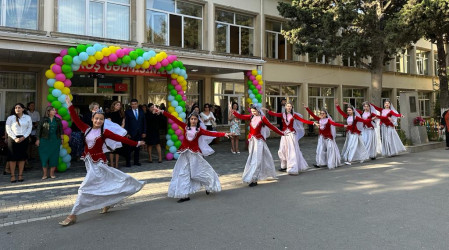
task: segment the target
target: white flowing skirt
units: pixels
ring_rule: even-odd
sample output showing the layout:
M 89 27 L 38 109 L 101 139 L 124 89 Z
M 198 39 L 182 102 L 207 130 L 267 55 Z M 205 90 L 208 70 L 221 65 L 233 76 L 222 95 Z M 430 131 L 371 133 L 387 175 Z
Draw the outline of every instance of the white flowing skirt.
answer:
M 358 161 L 363 161 L 368 160 L 369 156 L 364 143 L 361 135 L 349 132 L 348 131 L 345 143 L 343 148 L 342 153 L 343 160 L 347 162 Z
M 126 130 L 119 125 L 107 119 L 105 119 L 104 125 L 104 129 L 107 129 L 113 133 L 122 136 L 126 136 L 127 132 Z M 111 139 L 106 138 L 104 143 L 103 146 L 103 151 L 104 153 L 116 150 L 117 149 L 122 147 L 122 143 Z
M 276 174 L 274 162 L 272 156 L 268 147 L 265 141 L 261 139 L 256 139 L 255 137 L 251 137 L 248 148 L 249 154 L 245 167 L 242 179 L 244 183 L 249 183 L 267 179 L 271 177 L 272 178 L 276 178 Z
M 168 191 L 168 197 L 175 198 L 186 198 L 190 195 L 200 190 L 203 185 L 208 192 L 217 192 L 221 191 L 221 185 L 218 176 L 210 164 L 205 160 L 201 154 L 197 153 L 192 153 L 189 149 L 181 153 L 174 167 L 172 177 Z
M 300 150 L 299 146 L 295 133 L 289 133 L 281 137 L 279 150 L 278 153 L 281 163 L 281 169 L 287 169 L 287 173 L 292 174 L 298 174 L 299 171 L 303 171 L 307 170 L 308 166 Z
M 318 166 L 326 166 L 326 164 L 329 169 L 337 168 L 340 164 L 340 153 L 337 145 L 335 141 L 330 139 L 326 139 L 321 135 L 320 134 L 318 141 L 317 149 L 316 154 L 316 161 Z
M 139 181 L 117 169 L 107 166 L 104 162 L 100 161 L 95 164 L 89 156 L 86 156 L 85 162 L 87 173 L 78 191 L 78 196 L 72 210 L 71 214 L 78 215 L 90 211 L 113 205 L 141 190 L 144 185 L 144 181 Z
M 377 156 L 377 149 L 378 145 L 377 140 L 376 130 L 372 128 L 364 128 L 364 129 L 362 132 L 362 139 L 365 145 L 367 151 L 370 158 L 376 158 Z
M 401 152 L 407 151 L 406 150 L 406 149 L 402 143 L 394 127 L 387 126 L 384 124 L 381 125 L 382 148 L 382 155 L 385 156 L 392 156 L 397 155 Z

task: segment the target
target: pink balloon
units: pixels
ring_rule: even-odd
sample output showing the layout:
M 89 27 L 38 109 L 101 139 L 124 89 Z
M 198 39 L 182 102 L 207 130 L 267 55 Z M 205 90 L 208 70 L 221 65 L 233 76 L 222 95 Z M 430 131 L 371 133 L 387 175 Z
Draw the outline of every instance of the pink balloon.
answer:
M 126 56 L 127 55 L 130 53 L 131 49 L 129 48 L 123 48 L 122 50 Z
M 177 80 L 176 79 L 172 79 L 171 82 L 171 83 L 173 86 L 177 86 L 178 84 Z
M 58 114 L 55 115 L 55 116 L 61 119 L 63 118 Z
M 252 72 L 251 71 L 247 71 L 246 74 L 249 78 L 252 74 Z
M 116 62 L 117 60 L 118 59 L 116 54 L 110 54 L 109 57 L 109 61 L 112 62 Z
M 252 81 L 256 80 L 255 79 L 254 75 L 252 75 L 248 78 Z
M 182 134 L 178 136 L 178 138 L 181 142 L 182 141 L 184 140 L 184 136 Z
M 178 84 L 178 85 L 175 86 L 175 89 L 178 91 L 182 91 L 182 86 Z
M 64 120 L 62 120 L 63 129 L 65 130 L 68 126 L 68 122 Z
M 55 58 L 55 63 L 59 65 L 63 65 L 63 60 L 61 56 L 59 56 Z
M 169 62 L 167 59 L 163 59 L 161 62 L 161 65 L 165 67 L 166 66 L 170 63 Z
M 184 95 L 184 91 L 180 90 L 179 92 L 178 90 L 178 94 L 182 96 Z
M 173 121 L 170 119 L 167 121 L 171 124 L 173 124 Z
M 260 85 L 256 85 L 256 87 L 259 91 L 261 88 L 261 86 Z
M 175 123 L 174 122 L 171 126 L 173 130 L 178 130 L 178 125 Z
M 61 74 L 56 74 L 55 80 L 56 79 L 58 81 L 62 81 L 62 82 L 66 80 L 66 78 L 64 74 L 60 73 Z
M 66 87 L 70 87 L 72 83 L 70 79 L 66 79 L 64 82 L 64 86 Z
M 172 160 L 174 157 L 175 156 L 171 153 L 167 153 L 166 158 L 168 160 Z
M 103 57 L 102 61 L 101 59 L 101 64 L 108 64 L 109 62 L 109 58 L 107 57 Z
M 259 85 L 257 79 L 256 79 L 252 81 L 254 85 Z
M 71 135 L 72 131 L 71 128 L 67 128 L 65 129 L 64 130 L 64 134 L 69 135 Z
M 120 58 L 122 58 L 124 55 L 124 51 L 122 49 L 118 49 L 117 51 L 116 49 L 116 55 Z
M 62 72 L 61 66 L 57 64 L 56 64 L 52 66 L 52 71 L 56 74 L 58 74 Z
M 258 90 L 259 94 L 263 94 L 263 93 L 262 89 L 260 89 Z
M 182 134 L 182 130 L 179 129 L 175 131 L 175 134 L 179 136 L 180 135 Z M 179 140 L 179 137 L 178 138 Z
M 175 55 L 169 55 L 167 58 L 167 59 L 169 62 L 170 63 L 171 63 L 176 60 L 177 60 L 177 56 Z
M 187 97 L 186 96 L 182 96 L 182 100 L 185 101 L 187 101 Z
M 63 49 L 62 51 L 61 49 L 60 56 L 62 57 L 68 54 L 68 50 L 67 49 Z
M 155 66 L 155 67 L 157 70 L 161 68 L 162 66 L 160 62 L 158 62 Z

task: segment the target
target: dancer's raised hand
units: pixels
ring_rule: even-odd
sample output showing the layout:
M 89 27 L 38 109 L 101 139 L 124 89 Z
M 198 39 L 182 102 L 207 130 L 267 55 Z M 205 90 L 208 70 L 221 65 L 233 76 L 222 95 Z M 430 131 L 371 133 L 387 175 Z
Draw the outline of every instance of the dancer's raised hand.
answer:
M 138 143 L 137 147 L 145 145 L 145 141 L 138 141 Z
M 338 98 L 337 98 L 334 100 L 334 104 L 337 105 L 338 105 Z
M 261 110 L 267 112 L 270 110 L 264 107 L 262 107 Z
M 302 104 L 304 108 L 308 108 L 307 104 L 306 106 L 305 103 L 302 103 Z
M 67 100 L 65 100 L 68 107 L 72 106 L 72 103 L 69 96 L 67 94 L 66 99 Z
M 162 113 L 162 109 L 161 111 L 160 109 L 156 107 L 154 108 L 153 109 L 153 114 L 157 114 L 155 113 L 159 114 Z

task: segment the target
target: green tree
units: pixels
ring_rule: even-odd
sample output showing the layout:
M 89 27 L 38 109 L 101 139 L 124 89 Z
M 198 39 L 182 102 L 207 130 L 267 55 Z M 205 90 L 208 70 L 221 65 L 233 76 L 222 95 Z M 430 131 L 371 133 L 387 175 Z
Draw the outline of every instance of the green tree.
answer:
M 403 0 L 388 1 L 374 0 L 346 0 L 342 1 L 326 0 L 294 0 L 290 3 L 279 3 L 278 8 L 280 15 L 288 19 L 288 27 L 282 33 L 290 43 L 295 44 L 295 53 L 300 54 L 309 53 L 334 58 L 340 55 L 344 58 L 350 58 L 363 68 L 368 69 L 371 73 L 371 88 L 369 100 L 380 105 L 381 99 L 383 67 L 388 61 L 394 58 L 397 52 L 420 38 L 400 21 L 398 14 L 407 1 Z
M 447 53 L 445 50 L 445 46 L 448 42 L 449 28 L 449 0 L 409 0 L 408 2 L 401 11 L 401 15 L 403 23 L 415 29 L 419 34 L 437 45 L 438 59 L 438 71 L 440 95 L 439 94 L 440 107 L 446 108 L 449 107 L 448 92 L 448 88 L 447 67 L 446 63 Z

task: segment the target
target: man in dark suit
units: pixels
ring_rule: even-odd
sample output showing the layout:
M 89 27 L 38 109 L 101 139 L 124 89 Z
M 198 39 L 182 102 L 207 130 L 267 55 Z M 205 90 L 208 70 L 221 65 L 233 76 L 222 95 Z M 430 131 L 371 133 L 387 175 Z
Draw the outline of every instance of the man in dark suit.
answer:
M 131 99 L 131 109 L 126 110 L 125 115 L 125 128 L 128 132 L 127 137 L 135 141 L 140 141 L 146 137 L 146 121 L 144 111 L 138 108 L 139 105 L 137 99 Z M 130 147 L 126 159 L 126 167 L 130 167 L 131 154 L 134 150 L 134 165 L 141 166 L 139 159 L 140 147 Z
M 278 113 L 284 113 L 285 111 L 285 106 L 287 101 L 286 98 L 282 98 L 280 102 L 280 105 L 278 105 L 277 112 Z M 278 117 L 277 119 L 277 123 L 280 130 L 282 131 L 283 127 L 282 118 Z
M 449 112 L 448 112 L 449 110 L 447 110 L 442 114 L 441 118 L 440 127 L 441 130 L 445 129 L 446 139 L 446 150 L 449 150 Z

